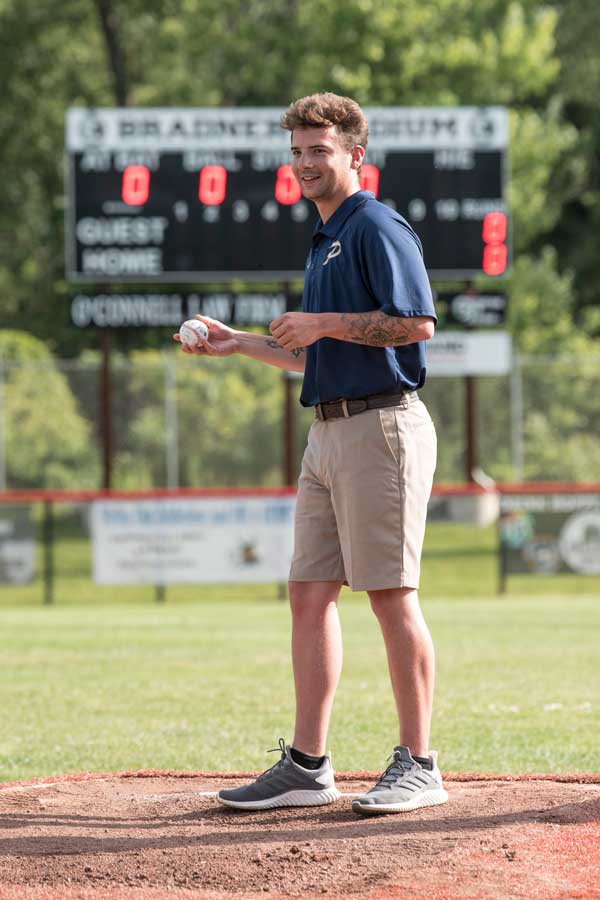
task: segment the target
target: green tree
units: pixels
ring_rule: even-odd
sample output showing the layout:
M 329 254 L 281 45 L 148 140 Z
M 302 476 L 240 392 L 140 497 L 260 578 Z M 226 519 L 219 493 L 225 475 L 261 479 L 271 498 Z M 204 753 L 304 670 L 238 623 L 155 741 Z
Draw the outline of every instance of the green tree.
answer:
M 4 402 L 2 411 L 8 488 L 37 488 L 96 487 L 98 477 L 98 467 L 96 455 L 90 445 L 91 429 L 89 424 L 80 414 L 67 379 L 60 371 L 45 345 L 30 335 L 0 330 L 0 369 Z
M 281 484 L 282 452 L 281 415 L 283 395 L 281 372 L 243 357 L 234 357 L 219 361 L 184 357 L 173 347 L 171 363 L 175 363 L 180 485 L 195 487 L 270 485 Z M 115 485 L 130 488 L 166 485 L 167 431 L 165 400 L 167 355 L 143 350 L 116 365 L 113 385 L 115 397 Z
M 557 169 L 554 181 L 562 184 L 568 180 L 571 172 L 575 166 L 581 174 L 550 235 L 550 239 L 559 252 L 561 269 L 573 271 L 574 279 L 576 324 L 582 330 L 596 338 L 600 334 L 600 256 L 597 251 L 597 236 L 600 231 L 600 83 L 600 56 L 598 52 L 598 34 L 600 30 L 600 6 L 593 0 L 557 0 L 555 5 L 560 14 L 557 30 L 557 51 L 561 64 L 557 87 L 564 106 L 564 117 L 577 131 L 577 141 L 565 155 L 562 166 Z

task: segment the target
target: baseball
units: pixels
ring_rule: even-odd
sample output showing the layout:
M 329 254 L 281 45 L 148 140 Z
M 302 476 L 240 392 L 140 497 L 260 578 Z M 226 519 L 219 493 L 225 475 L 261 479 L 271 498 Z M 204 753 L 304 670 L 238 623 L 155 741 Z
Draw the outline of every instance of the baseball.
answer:
M 179 334 L 181 342 L 191 347 L 196 347 L 198 344 L 198 337 L 208 338 L 209 332 L 205 323 L 196 319 L 184 321 L 180 327 Z

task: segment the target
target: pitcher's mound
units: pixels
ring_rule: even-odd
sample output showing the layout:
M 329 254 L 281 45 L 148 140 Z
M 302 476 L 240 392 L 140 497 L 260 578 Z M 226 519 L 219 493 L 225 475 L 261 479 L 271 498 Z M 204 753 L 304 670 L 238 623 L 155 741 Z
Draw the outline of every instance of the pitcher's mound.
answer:
M 189 900 L 193 898 L 324 897 L 367 897 L 376 900 L 476 900 L 575 898 L 600 900 L 600 776 L 446 776 L 449 804 L 406 814 L 359 819 L 351 810 L 351 796 L 368 788 L 373 780 L 362 775 L 338 776 L 338 786 L 346 795 L 333 806 L 240 813 L 219 806 L 213 796 L 218 787 L 243 783 L 229 775 L 171 773 L 130 773 L 123 775 L 72 776 L 43 782 L 0 786 L 0 900 Z

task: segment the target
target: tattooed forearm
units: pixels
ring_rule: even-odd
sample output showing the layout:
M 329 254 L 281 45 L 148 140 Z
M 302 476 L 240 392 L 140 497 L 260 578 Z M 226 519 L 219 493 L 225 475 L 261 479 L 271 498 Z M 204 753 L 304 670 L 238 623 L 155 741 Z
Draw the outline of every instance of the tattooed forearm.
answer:
M 266 340 L 266 345 L 274 349 L 285 350 L 285 348 L 276 340 L 272 338 Z M 291 353 L 295 358 L 299 358 L 303 354 L 305 353 L 305 348 L 298 348 L 288 351 L 284 351 Z
M 421 340 L 422 318 L 405 318 L 390 316 L 382 312 L 371 312 L 367 313 L 342 313 L 340 319 L 344 334 L 340 335 L 341 339 L 351 342 L 378 347 L 407 345 Z

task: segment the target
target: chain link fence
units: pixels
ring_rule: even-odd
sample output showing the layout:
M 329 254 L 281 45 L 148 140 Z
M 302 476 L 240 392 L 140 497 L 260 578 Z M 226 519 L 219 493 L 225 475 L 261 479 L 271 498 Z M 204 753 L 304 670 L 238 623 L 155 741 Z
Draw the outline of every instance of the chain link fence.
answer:
M 0 368 L 0 485 L 1 489 L 102 488 L 103 472 L 103 413 L 110 402 L 112 487 L 120 490 L 169 487 L 278 486 L 286 480 L 286 374 L 239 356 L 223 360 L 187 359 L 176 353 L 146 353 L 112 359 L 109 396 L 102 394 L 102 367 L 98 358 L 40 364 L 4 365 Z M 569 357 L 517 356 L 512 375 L 504 377 L 482 377 L 475 379 L 475 414 L 476 456 L 479 467 L 494 481 L 588 481 L 600 479 L 600 355 Z M 465 481 L 465 380 L 460 377 L 430 378 L 422 394 L 436 424 L 439 441 L 437 483 Z M 300 379 L 291 379 L 294 468 L 298 470 L 312 414 L 299 405 Z

